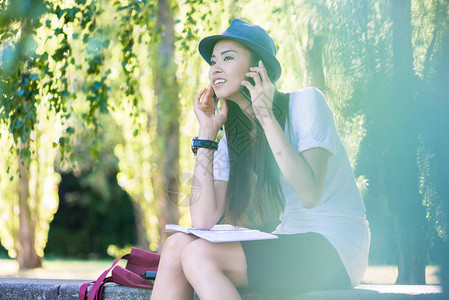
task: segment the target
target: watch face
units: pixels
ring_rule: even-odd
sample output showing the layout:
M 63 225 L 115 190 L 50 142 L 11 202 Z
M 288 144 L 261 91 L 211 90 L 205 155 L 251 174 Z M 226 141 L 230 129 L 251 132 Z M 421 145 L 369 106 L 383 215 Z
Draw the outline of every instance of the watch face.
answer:
M 194 137 L 191 142 L 191 149 L 195 156 L 197 153 L 197 149 L 198 149 L 195 142 L 197 141 L 197 137 Z

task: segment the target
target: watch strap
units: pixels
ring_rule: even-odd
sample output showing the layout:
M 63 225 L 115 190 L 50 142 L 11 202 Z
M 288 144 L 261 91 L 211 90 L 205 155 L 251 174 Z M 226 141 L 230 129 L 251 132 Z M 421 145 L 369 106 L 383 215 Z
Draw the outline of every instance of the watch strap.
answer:
M 215 150 L 219 149 L 218 148 L 218 143 L 212 140 L 197 139 L 199 138 L 197 137 L 196 137 L 192 139 L 192 151 L 196 156 L 197 152 L 197 149 L 200 148 L 205 148 Z

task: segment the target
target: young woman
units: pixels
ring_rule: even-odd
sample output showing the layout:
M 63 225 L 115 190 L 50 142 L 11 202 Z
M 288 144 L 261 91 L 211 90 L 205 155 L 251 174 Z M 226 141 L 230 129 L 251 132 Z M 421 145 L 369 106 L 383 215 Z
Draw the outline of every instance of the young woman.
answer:
M 282 294 L 327 289 L 345 289 L 358 284 L 367 265 L 370 235 L 364 207 L 346 152 L 338 135 L 332 114 L 322 93 L 315 88 L 308 88 L 286 94 L 280 93 L 273 84 L 280 78 L 281 67 L 275 56 L 276 50 L 273 39 L 260 27 L 235 18 L 226 31 L 221 34 L 207 37 L 200 42 L 199 49 L 201 55 L 210 65 L 208 87 L 200 91 L 195 99 L 194 110 L 199 123 L 199 132 L 192 144 L 196 159 L 190 202 L 192 225 L 197 228 L 209 229 L 223 219 L 228 223 L 247 225 L 249 221 L 261 220 L 281 210 L 280 223 L 274 232 L 280 238 L 274 240 L 222 243 L 213 243 L 181 233 L 173 234 L 164 245 L 152 299 L 192 299 L 193 289 L 203 299 L 240 299 L 237 288 L 247 288 L 256 292 Z M 216 137 L 223 125 L 226 133 L 217 146 Z M 221 101 L 221 111 L 216 113 L 214 99 Z M 242 92 L 242 87 L 246 88 L 251 97 L 246 97 Z

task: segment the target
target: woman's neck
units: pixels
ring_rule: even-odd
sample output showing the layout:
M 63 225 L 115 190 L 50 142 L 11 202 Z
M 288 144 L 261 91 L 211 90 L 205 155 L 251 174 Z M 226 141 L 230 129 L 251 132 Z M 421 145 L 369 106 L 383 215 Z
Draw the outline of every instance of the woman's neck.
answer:
M 232 101 L 238 105 L 239 107 L 245 114 L 250 120 L 254 122 L 256 118 L 255 115 L 251 102 L 246 99 L 246 98 L 242 96 L 240 97 L 236 97 L 236 98 L 232 100 L 228 100 L 228 101 Z

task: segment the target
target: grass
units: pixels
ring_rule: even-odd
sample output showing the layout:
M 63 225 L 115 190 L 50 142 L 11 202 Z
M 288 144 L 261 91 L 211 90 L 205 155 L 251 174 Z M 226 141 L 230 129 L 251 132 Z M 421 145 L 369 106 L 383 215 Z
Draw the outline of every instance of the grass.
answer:
M 79 260 L 61 259 L 43 260 L 42 266 L 43 267 L 29 270 L 19 270 L 18 264 L 15 260 L 5 259 L 0 259 L 0 277 L 14 277 L 35 278 L 58 279 L 76 279 L 95 280 L 101 273 L 112 265 L 113 260 Z M 119 265 L 125 266 L 126 261 L 121 261 Z
M 19 271 L 17 261 L 9 259 L 0 259 L 0 277 L 14 277 L 35 278 L 58 279 L 72 279 L 95 280 L 103 271 L 111 266 L 113 260 L 78 260 L 48 259 L 43 261 L 43 267 L 35 269 Z M 398 273 L 397 266 L 369 266 L 361 283 L 372 284 L 394 284 Z M 438 275 L 439 266 L 428 266 L 426 269 L 426 284 L 439 284 L 440 282 Z M 125 266 L 126 262 L 123 261 L 118 264 Z
M 398 275 L 398 270 L 397 266 L 369 266 L 365 273 L 363 278 L 362 283 L 373 284 L 394 284 Z M 440 284 L 440 281 L 438 273 L 441 267 L 437 266 L 433 266 L 431 265 L 426 267 L 426 284 Z

